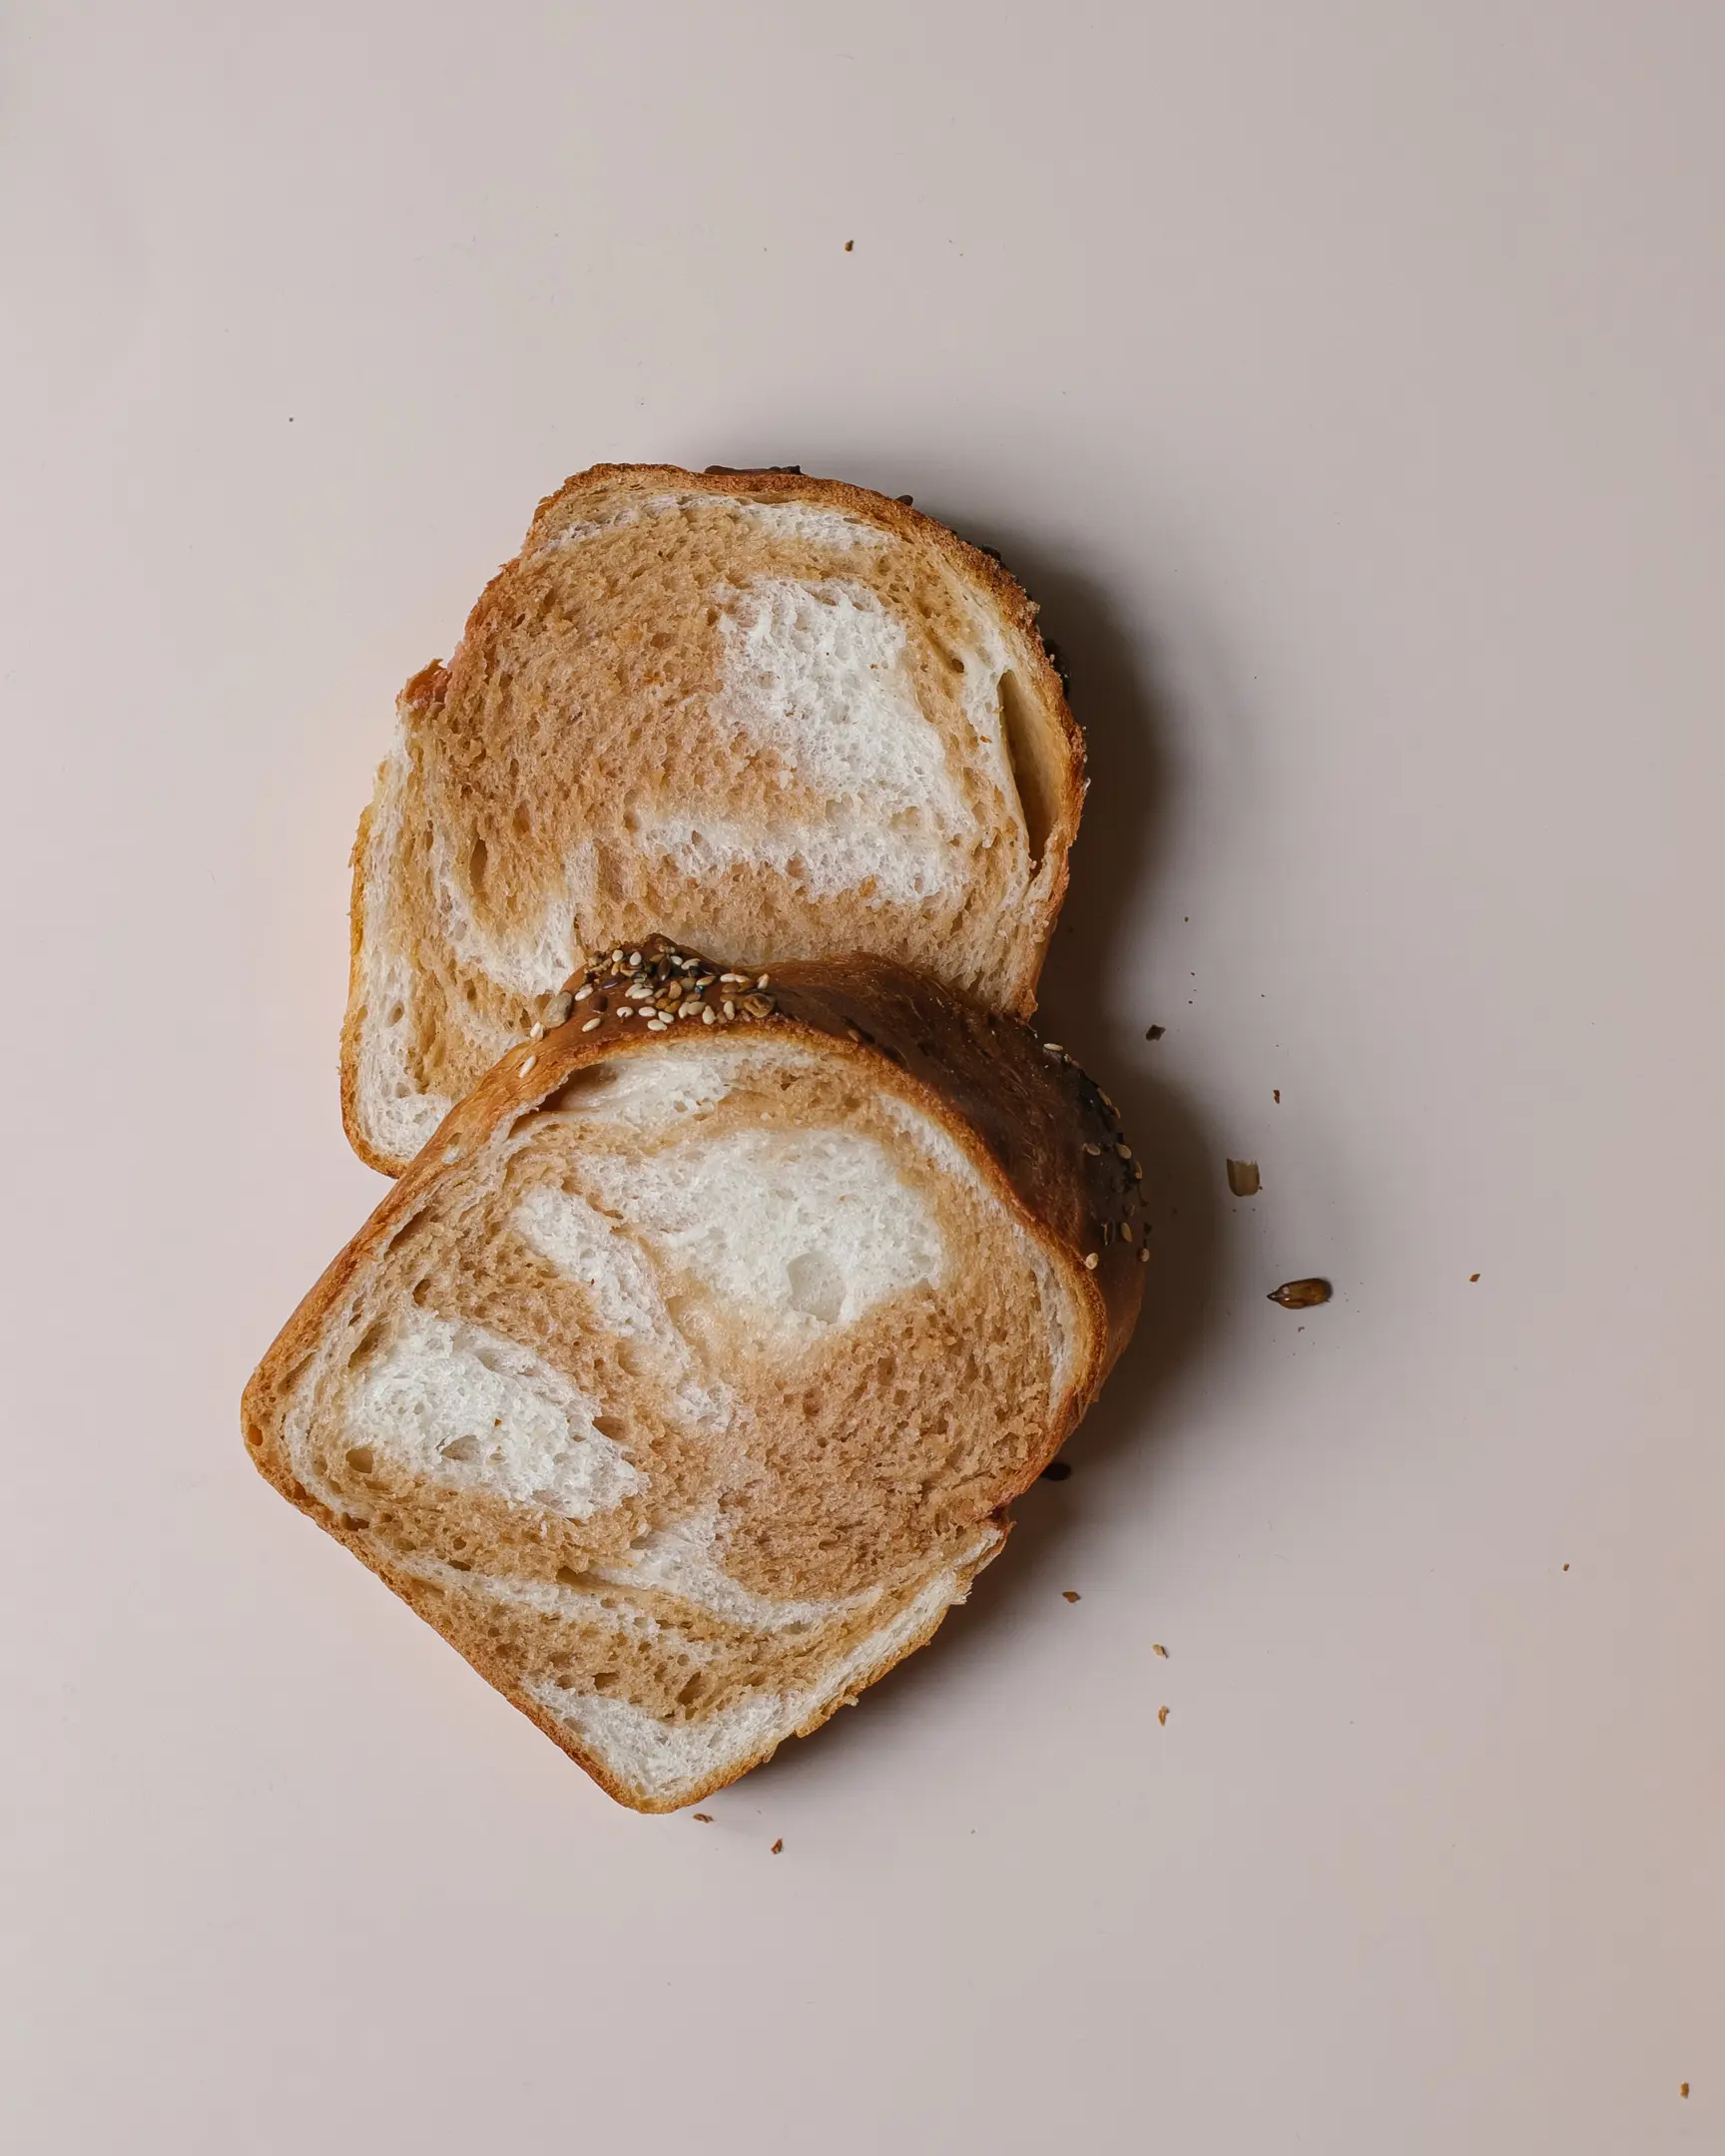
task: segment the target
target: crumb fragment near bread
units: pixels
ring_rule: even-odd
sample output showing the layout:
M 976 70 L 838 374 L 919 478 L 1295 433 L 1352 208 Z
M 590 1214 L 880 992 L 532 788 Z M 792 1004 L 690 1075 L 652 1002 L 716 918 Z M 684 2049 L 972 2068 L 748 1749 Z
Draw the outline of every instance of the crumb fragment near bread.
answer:
M 691 1816 L 695 1821 L 706 1824 L 713 1824 L 713 1815 L 702 1812 L 696 1812 Z
M 1238 1198 L 1247 1198 L 1258 1194 L 1262 1186 L 1259 1165 L 1254 1161 L 1229 1158 L 1226 1163 L 1227 1182 L 1232 1195 Z
M 1165 1726 L 1169 1718 L 1170 1709 L 1167 1705 L 1163 1705 L 1159 1708 L 1157 1717 L 1159 1725 Z
M 1169 1652 L 1166 1646 L 1160 1643 L 1152 1643 L 1152 1652 L 1161 1659 L 1169 1659 Z
M 1080 1593 L 1072 1590 L 1063 1590 L 1061 1596 L 1070 1604 L 1076 1604 L 1081 1598 Z
M 1334 1293 L 1331 1283 L 1317 1276 L 1286 1282 L 1270 1293 L 1267 1299 L 1285 1309 L 1296 1310 L 1310 1309 L 1329 1303 Z
M 1154 1042 L 1159 1040 L 1165 1036 L 1166 1028 L 1160 1024 L 1153 1024 L 1148 1027 L 1144 1037 L 1147 1041 Z
M 771 1847 L 770 1853 L 776 1855 L 783 1853 L 784 1845 L 783 1837 L 775 1840 Z

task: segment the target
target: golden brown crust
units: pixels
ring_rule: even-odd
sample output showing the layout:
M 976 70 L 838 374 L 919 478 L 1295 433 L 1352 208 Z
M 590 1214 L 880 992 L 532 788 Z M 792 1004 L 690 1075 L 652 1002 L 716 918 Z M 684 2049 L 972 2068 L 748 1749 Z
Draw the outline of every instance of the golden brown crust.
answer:
M 348 1142 L 364 1164 L 383 1174 L 396 1174 L 400 1165 L 378 1154 L 367 1139 L 358 1103 L 359 1036 L 364 1019 L 363 950 L 365 927 L 365 862 L 372 812 L 368 806 L 361 813 L 350 853 L 349 958 L 349 987 L 340 1040 L 339 1089 L 341 1120 Z
M 992 1519 L 1002 1538 L 1011 1525 L 1006 1509 L 1064 1443 L 1129 1336 L 1142 1298 L 1143 1229 L 1136 1170 L 1107 1097 L 1065 1056 L 1017 1021 L 967 1006 L 929 980 L 881 959 L 789 963 L 718 991 L 716 1023 L 854 1059 L 871 1082 L 908 1097 L 948 1136 L 1039 1244 L 1088 1318 L 1060 1411 Z M 445 1121 L 286 1325 L 245 1390 L 243 1417 L 249 1449 L 260 1470 L 287 1498 L 346 1545 L 618 1801 L 644 1811 L 673 1811 L 740 1777 L 775 1748 L 724 1771 L 699 1791 L 661 1802 L 619 1783 L 570 1733 L 523 1692 L 452 1595 L 395 1567 L 368 1539 L 299 1483 L 279 1437 L 299 1374 L 361 1274 L 451 1172 L 451 1157 L 471 1154 L 496 1130 L 549 1100 L 583 1069 L 603 1059 L 652 1052 L 659 1038 L 620 990 L 638 953 L 629 951 L 619 972 L 606 957 L 571 978 L 568 1020 L 507 1053 Z M 802 1727 L 806 1734 L 934 1633 L 944 1609 Z M 644 967 L 689 960 L 717 973 L 728 969 L 652 938 L 638 950 Z M 1000 1547 L 997 1541 L 963 1571 L 960 1588 Z

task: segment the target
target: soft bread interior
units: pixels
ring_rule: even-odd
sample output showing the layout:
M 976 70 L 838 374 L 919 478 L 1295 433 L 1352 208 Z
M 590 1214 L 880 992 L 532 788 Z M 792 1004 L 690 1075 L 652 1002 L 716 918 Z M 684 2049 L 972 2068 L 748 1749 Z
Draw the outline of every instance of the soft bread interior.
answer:
M 509 1042 L 521 1037 L 586 951 L 658 931 L 752 965 L 869 950 L 895 957 L 998 1009 L 1028 1004 L 1077 815 L 1074 750 L 1051 674 L 1030 632 L 952 550 L 833 506 L 617 480 L 556 496 L 477 610 L 455 659 L 410 684 L 361 844 L 350 1118 L 375 1157 L 402 1162 Z
M 592 1063 L 440 1173 L 366 1268 L 287 1390 L 279 1433 L 288 1472 L 466 1653 L 557 1730 L 629 1801 L 664 1810 L 722 1782 L 825 1714 L 928 1633 L 1003 1539 L 995 1514 L 1044 1459 L 1065 1408 L 1066 1348 L 1082 1319 L 1026 1220 L 914 1100 L 851 1059 L 772 1039 L 691 1028 Z

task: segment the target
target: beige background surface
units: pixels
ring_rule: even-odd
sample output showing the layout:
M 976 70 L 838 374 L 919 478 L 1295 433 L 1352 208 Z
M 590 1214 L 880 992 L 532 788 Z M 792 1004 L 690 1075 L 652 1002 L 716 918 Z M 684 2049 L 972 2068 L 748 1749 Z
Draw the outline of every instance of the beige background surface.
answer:
M 1671 0 L 810 5 L 24 5 L 0 51 L 6 952 L 5 1413 L 0 2140 L 19 2152 L 821 2151 L 1598 2155 L 1725 2147 L 1720 1027 L 1722 14 Z M 1006 550 L 1069 652 L 1097 780 L 1046 1009 L 1120 1100 L 1155 1165 L 1154 1315 L 1085 1436 L 942 1641 L 827 1733 L 713 1803 L 714 1825 L 624 1815 L 249 1470 L 235 1420 L 241 1381 L 294 1301 L 380 1192 L 340 1140 L 332 1060 L 343 987 L 345 853 L 402 678 L 451 642 L 542 491 L 596 458 L 798 462 L 901 492 Z M 1302 1321 L 1264 1295 L 1313 1271 L 1339 1295 Z M 1226 1154 L 1263 1163 L 1261 1198 L 1227 1198 Z

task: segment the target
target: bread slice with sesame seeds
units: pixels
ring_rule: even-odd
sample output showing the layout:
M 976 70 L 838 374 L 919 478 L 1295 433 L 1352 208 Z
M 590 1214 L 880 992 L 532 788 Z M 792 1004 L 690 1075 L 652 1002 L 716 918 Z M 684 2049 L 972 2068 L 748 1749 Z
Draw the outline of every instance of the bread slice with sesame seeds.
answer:
M 349 1140 L 369 1164 L 394 1174 L 504 1047 L 527 1032 L 582 955 L 658 931 L 723 950 L 750 967 L 868 951 L 909 963 L 991 1007 L 1026 1014 L 1063 893 L 1083 790 L 1081 745 L 1028 599 L 997 561 L 901 500 L 788 470 L 697 473 L 670 466 L 598 466 L 541 503 L 521 551 L 486 588 L 450 661 L 422 669 L 401 694 L 396 735 L 354 845 L 350 992 L 342 1041 L 342 1109 Z
M 693 1803 L 814 1728 L 930 1636 L 1006 1538 L 1009 1506 L 1064 1442 L 1132 1330 L 1143 1291 L 1138 1170 L 1105 1095 L 1022 1023 L 958 1001 L 933 982 L 877 958 L 744 970 L 655 940 L 597 963 L 568 985 L 564 1021 L 508 1053 L 451 1114 L 287 1326 L 247 1387 L 246 1438 L 265 1476 L 368 1565 L 619 1802 L 652 1813 Z

